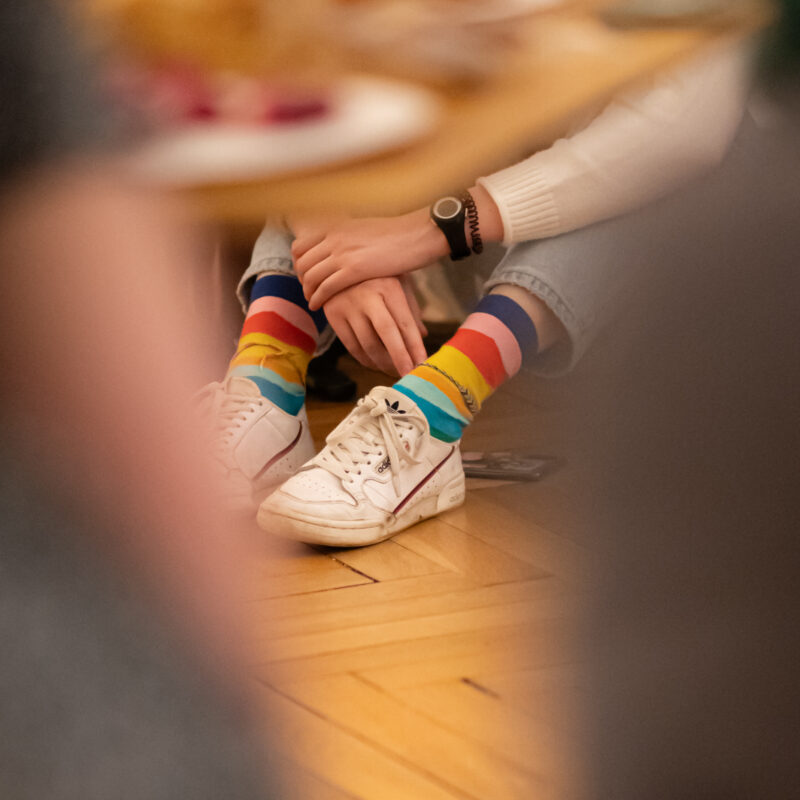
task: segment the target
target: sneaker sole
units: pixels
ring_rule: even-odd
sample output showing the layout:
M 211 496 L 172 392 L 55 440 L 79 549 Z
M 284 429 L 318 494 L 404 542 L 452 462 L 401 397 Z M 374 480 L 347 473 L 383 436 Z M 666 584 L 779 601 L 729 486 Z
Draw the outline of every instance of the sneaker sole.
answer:
M 260 506 L 257 517 L 258 525 L 267 532 L 287 538 L 307 543 L 338 547 L 357 547 L 378 543 L 422 521 L 463 504 L 465 497 L 465 479 L 463 473 L 449 481 L 438 494 L 426 497 L 380 524 L 370 523 L 359 525 L 351 521 L 332 521 L 273 513 L 269 508 Z

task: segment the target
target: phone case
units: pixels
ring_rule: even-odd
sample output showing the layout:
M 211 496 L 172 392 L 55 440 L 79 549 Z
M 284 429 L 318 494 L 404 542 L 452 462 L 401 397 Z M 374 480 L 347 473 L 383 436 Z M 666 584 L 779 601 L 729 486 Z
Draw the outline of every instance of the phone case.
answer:
M 558 465 L 558 460 L 552 457 L 533 454 L 509 452 L 462 452 L 462 463 L 466 477 L 532 481 L 539 480 L 554 469 Z

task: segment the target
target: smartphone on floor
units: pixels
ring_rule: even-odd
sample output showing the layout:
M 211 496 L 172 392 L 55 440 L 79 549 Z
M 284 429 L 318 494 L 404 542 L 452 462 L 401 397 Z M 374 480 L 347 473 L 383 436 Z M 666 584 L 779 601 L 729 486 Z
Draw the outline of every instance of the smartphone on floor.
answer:
M 559 465 L 559 460 L 555 457 L 507 451 L 497 452 L 485 452 L 470 451 L 462 453 L 462 463 L 466 477 L 527 481 L 536 481 L 549 474 Z

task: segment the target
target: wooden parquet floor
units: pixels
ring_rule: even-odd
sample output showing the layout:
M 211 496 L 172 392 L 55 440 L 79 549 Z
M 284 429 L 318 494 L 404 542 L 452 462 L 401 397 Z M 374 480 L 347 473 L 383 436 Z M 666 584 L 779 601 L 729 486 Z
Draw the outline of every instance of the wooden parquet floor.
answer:
M 290 800 L 381 800 L 567 798 L 579 796 L 579 696 L 584 683 L 572 636 L 574 610 L 585 585 L 585 556 L 570 515 L 569 464 L 537 483 L 469 482 L 465 505 L 370 548 L 344 550 L 317 548 L 267 537 L 256 567 L 257 675 L 273 751 L 271 767 L 280 773 L 280 797 Z M 530 386 L 512 383 L 493 397 L 467 435 L 465 449 L 503 449 L 514 447 L 563 455 L 556 400 L 530 402 Z M 318 443 L 351 408 L 351 404 L 309 404 L 312 431 Z M 347 370 L 359 378 L 360 392 L 386 379 L 345 362 Z

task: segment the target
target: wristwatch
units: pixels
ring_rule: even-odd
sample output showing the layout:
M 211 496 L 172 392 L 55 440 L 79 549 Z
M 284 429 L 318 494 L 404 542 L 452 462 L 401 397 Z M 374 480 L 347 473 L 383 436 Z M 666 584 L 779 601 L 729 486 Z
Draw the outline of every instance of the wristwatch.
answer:
M 432 219 L 447 239 L 450 249 L 450 260 L 460 260 L 470 255 L 471 251 L 466 239 L 465 227 L 466 207 L 464 202 L 461 198 L 453 196 L 446 196 L 435 201 L 431 207 L 430 214 Z

